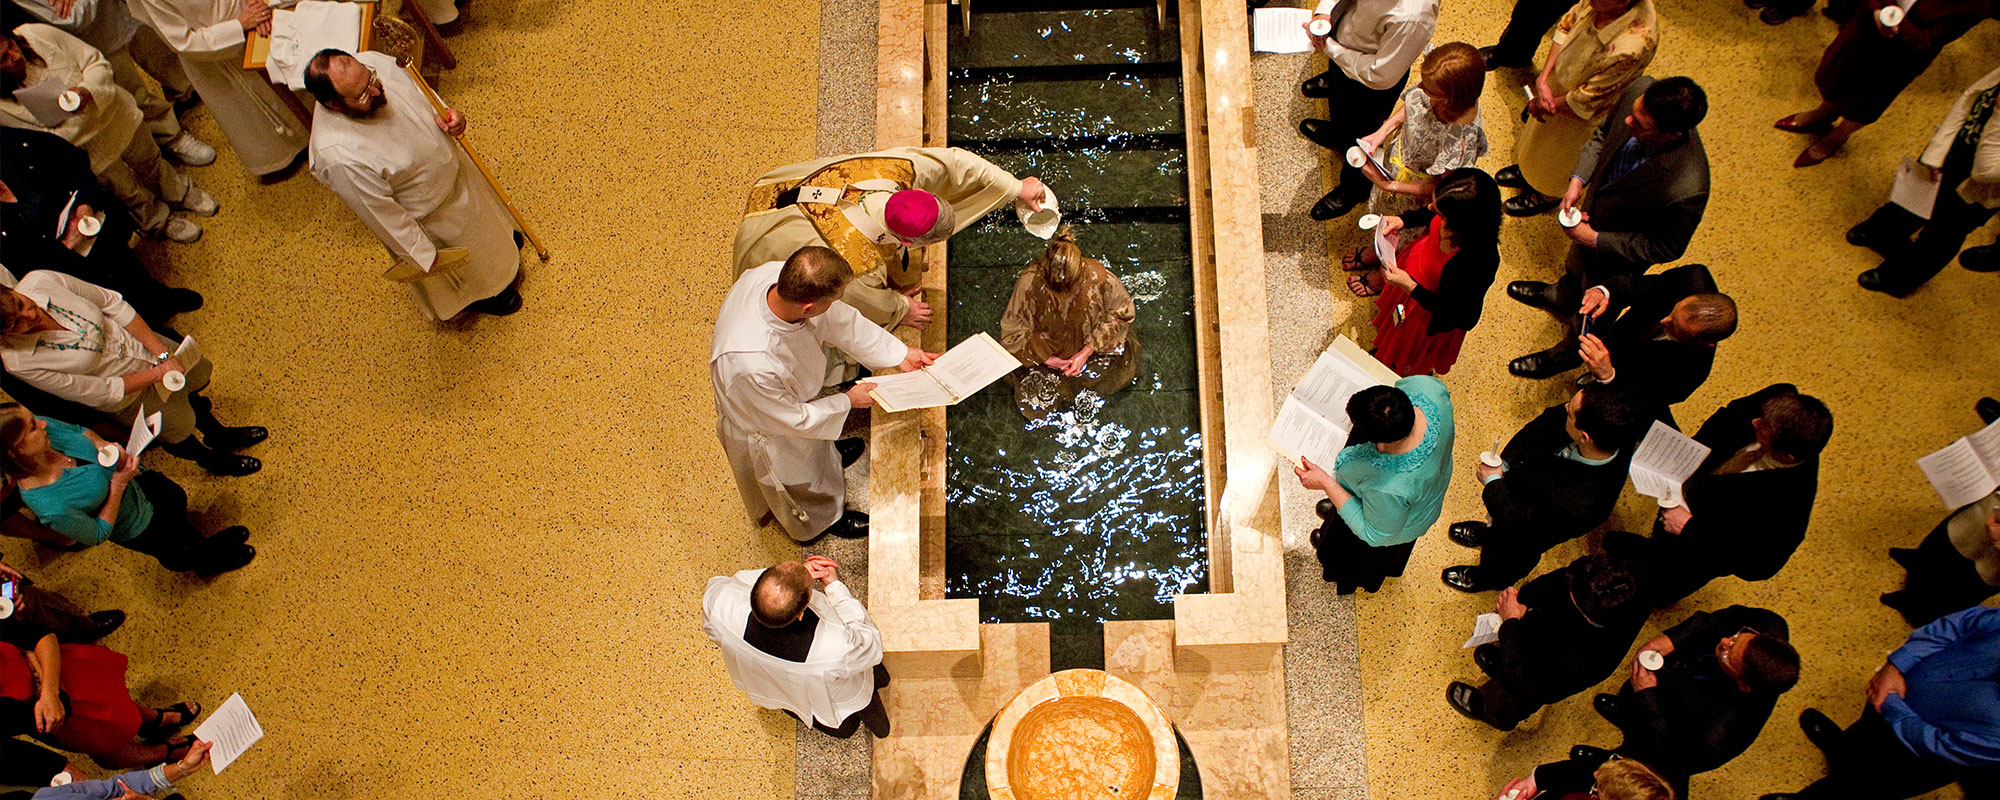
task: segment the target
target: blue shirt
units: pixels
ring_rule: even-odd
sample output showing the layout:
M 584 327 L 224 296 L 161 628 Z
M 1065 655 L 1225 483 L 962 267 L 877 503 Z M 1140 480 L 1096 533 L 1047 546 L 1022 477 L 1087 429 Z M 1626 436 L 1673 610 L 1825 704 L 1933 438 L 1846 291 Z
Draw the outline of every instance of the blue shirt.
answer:
M 50 485 L 20 490 L 21 501 L 48 527 L 84 545 L 129 541 L 145 531 L 153 518 L 153 509 L 139 485 L 130 482 L 125 488 L 115 525 L 107 523 L 97 516 L 107 498 L 112 470 L 97 464 L 97 448 L 81 427 L 47 417 L 37 417 L 46 423 L 51 448 L 78 461 L 78 465 L 65 469 Z
M 1887 660 L 1904 674 L 1907 689 L 1904 695 L 1890 695 L 1882 704 L 1881 713 L 1899 740 L 1915 755 L 1967 767 L 2000 767 L 2000 608 L 1978 606 L 1940 618 L 1913 632 L 1908 641 Z
M 1400 379 L 1394 385 L 1408 396 L 1414 407 L 1422 411 L 1426 426 L 1421 442 L 1409 452 L 1394 455 L 1381 453 L 1373 443 L 1344 448 L 1338 455 L 1333 476 L 1354 496 L 1337 511 L 1356 536 L 1374 547 L 1397 545 L 1417 540 L 1438 520 L 1450 476 L 1454 433 L 1451 399 L 1446 386 L 1434 376 L 1413 376 Z

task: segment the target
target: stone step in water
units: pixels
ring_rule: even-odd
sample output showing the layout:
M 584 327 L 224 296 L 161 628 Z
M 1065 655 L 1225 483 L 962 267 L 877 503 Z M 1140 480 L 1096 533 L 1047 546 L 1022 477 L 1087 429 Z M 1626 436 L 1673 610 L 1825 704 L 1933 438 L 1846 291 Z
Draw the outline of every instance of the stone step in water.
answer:
M 1044 80 L 1001 75 L 955 80 L 948 101 L 948 141 L 956 145 L 979 141 L 1081 137 L 1113 137 L 1149 134 L 1183 134 L 1184 128 L 1181 84 L 1177 76 L 1112 74 L 1099 78 Z
M 954 19 L 946 49 L 950 68 L 1171 62 L 1178 60 L 1180 47 L 1175 19 L 1169 18 L 1164 28 L 1159 24 L 1155 7 L 1150 2 L 1140 7 L 1034 11 L 997 9 L 1020 8 L 1020 4 L 989 4 L 974 2 L 973 35 L 967 37 Z

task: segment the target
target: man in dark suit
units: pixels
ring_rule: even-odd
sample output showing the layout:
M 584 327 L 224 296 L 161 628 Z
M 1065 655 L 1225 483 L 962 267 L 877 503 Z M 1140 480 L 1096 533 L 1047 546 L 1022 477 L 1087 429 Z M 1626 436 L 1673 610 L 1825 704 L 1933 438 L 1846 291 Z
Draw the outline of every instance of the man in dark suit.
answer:
M 1581 222 L 1562 229 L 1573 241 L 1563 278 L 1555 284 L 1518 280 L 1507 287 L 1510 297 L 1568 318 L 1577 313 L 1585 288 L 1605 286 L 1607 305 L 1597 313 L 1617 310 L 1631 301 L 1631 283 L 1652 266 L 1682 257 L 1705 211 L 1709 190 L 1709 167 L 1696 127 L 1708 110 L 1705 92 L 1689 78 L 1674 77 L 1656 81 L 1643 77 L 1634 81 L 1590 142 L 1582 150 L 1559 208 L 1585 212 Z
M 1652 535 L 1638 548 L 1635 536 L 1606 538 L 1609 549 L 1641 548 L 1651 567 L 1650 583 L 1655 608 L 1671 605 L 1718 577 L 1733 575 L 1746 580 L 1767 580 L 1780 570 L 1805 537 L 1817 488 L 1818 456 L 1830 438 L 1833 422 L 1826 405 L 1786 384 L 1778 384 L 1732 402 L 1713 414 L 1693 437 L 1712 451 L 1683 487 L 1682 505 L 1662 510 Z
M 1788 624 L 1777 613 L 1752 607 L 1732 606 L 1713 612 L 1698 612 L 1643 645 L 1632 663 L 1631 676 L 1616 695 L 1598 693 L 1593 708 L 1623 731 L 1625 741 L 1615 751 L 1653 766 L 1676 785 L 1676 796 L 1685 797 L 1688 776 L 1718 768 L 1746 750 L 1760 733 L 1780 695 L 1797 683 L 1799 657 L 1788 641 Z M 1659 670 L 1645 668 L 1646 650 L 1659 654 L 1664 659 Z
M 1505 446 L 1500 467 L 1478 466 L 1477 475 L 1485 485 L 1481 496 L 1493 522 L 1463 521 L 1450 525 L 1449 536 L 1457 544 L 1482 548 L 1480 564 L 1447 567 L 1441 577 L 1447 585 L 1468 593 L 1506 588 L 1530 574 L 1548 549 L 1589 532 L 1608 518 L 1624 488 L 1633 446 L 1651 419 L 1622 389 L 1603 384 L 1584 387 L 1564 404 L 1551 407 L 1521 429 Z
M 1459 714 L 1508 731 L 1543 706 L 1589 689 L 1615 671 L 1646 620 L 1649 611 L 1639 585 L 1640 565 L 1622 555 L 1585 555 L 1561 569 L 1536 578 L 1517 591 L 1511 588 L 1502 591 L 1496 606 L 1503 619 L 1498 641 L 1474 648 L 1473 660 L 1490 679 L 1478 688 L 1463 682 L 1450 683 L 1446 700 Z
M 1509 364 L 1510 373 L 1527 378 L 1546 378 L 1582 365 L 1590 368 L 1587 380 L 1622 386 L 1638 402 L 1652 407 L 1647 413 L 1672 421 L 1666 410 L 1691 396 L 1711 373 L 1717 344 L 1734 333 L 1739 320 L 1734 299 L 1718 292 L 1709 269 L 1699 264 L 1682 266 L 1640 278 L 1632 284 L 1630 306 L 1606 327 L 1538 353 L 1518 358 Z M 1606 305 L 1601 288 L 1593 288 L 1585 293 L 1585 309 Z

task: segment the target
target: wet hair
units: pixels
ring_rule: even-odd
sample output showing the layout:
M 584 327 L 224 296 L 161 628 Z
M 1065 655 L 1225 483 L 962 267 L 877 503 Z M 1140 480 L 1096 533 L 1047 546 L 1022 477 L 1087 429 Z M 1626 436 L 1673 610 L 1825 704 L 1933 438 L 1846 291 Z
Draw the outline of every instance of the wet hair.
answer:
M 1829 410 L 1821 401 L 1810 396 L 1793 393 L 1784 393 L 1767 398 L 1762 405 L 1760 416 L 1772 430 L 1772 450 L 1799 460 L 1819 455 L 1829 440 L 1834 423 Z
M 1595 797 L 1599 800 L 1677 800 L 1673 790 L 1664 777 L 1646 765 L 1629 758 L 1605 762 L 1595 770 Z
M 1729 337 L 1735 332 L 1738 322 L 1737 306 L 1732 297 L 1720 293 L 1709 292 L 1695 294 L 1683 299 L 1676 307 L 1676 312 L 1685 314 L 1684 320 L 1690 325 L 1697 340 L 1706 344 L 1715 344 Z
M 1397 387 L 1377 385 L 1361 390 L 1350 397 L 1346 407 L 1352 426 L 1347 443 L 1348 447 L 1359 444 L 1393 442 L 1408 436 L 1414 425 L 1414 408 L 1407 394 Z
M 4 32 L 5 37 L 14 42 L 21 52 L 24 61 L 32 64 L 46 66 L 45 61 L 11 25 Z M 12 77 L 0 72 L 0 94 L 4 94 L 10 97 L 23 86 Z
M 1593 383 L 1581 388 L 1582 400 L 1575 416 L 1576 427 L 1591 438 L 1592 442 L 1598 447 L 1610 450 L 1624 450 L 1633 446 L 1650 426 L 1652 416 L 1644 411 L 1628 391 L 1618 385 Z
M 32 416 L 13 413 L 24 406 L 16 402 L 0 403 L 0 473 L 11 479 L 18 479 L 34 473 L 34 467 L 21 460 L 17 454 L 19 444 L 33 423 Z
M 781 298 L 798 304 L 830 302 L 837 299 L 854 276 L 851 266 L 838 252 L 823 246 L 813 245 L 800 248 L 785 261 L 778 278 L 776 289 Z
M 1767 634 L 1757 634 L 1745 645 L 1741 660 L 1742 679 L 1753 691 L 1775 693 L 1786 692 L 1797 683 L 1801 660 L 1796 651 L 1786 640 Z
M 813 582 L 803 563 L 788 560 L 775 565 L 763 571 L 753 585 L 751 593 L 752 620 L 765 628 L 782 628 L 796 621 L 809 602 Z
M 1434 47 L 1424 58 L 1420 70 L 1419 88 L 1433 98 L 1433 114 L 1442 121 L 1450 121 L 1476 107 L 1486 79 L 1486 62 L 1476 47 L 1462 42 L 1451 42 Z
M 1706 94 L 1690 77 L 1676 76 L 1659 80 L 1646 88 L 1642 95 L 1645 108 L 1663 134 L 1681 134 L 1692 130 L 1704 119 L 1708 109 Z
M 1083 276 L 1086 263 L 1083 254 L 1075 240 L 1075 236 L 1070 226 L 1064 225 L 1050 239 L 1043 253 L 1030 264 L 1030 268 L 1037 270 L 1045 283 L 1051 288 L 1059 291 L 1066 290 Z
M 303 71 L 302 80 L 305 88 L 317 101 L 331 106 L 340 104 L 345 98 L 333 85 L 329 72 L 333 58 L 352 55 L 345 51 L 334 48 L 327 48 L 319 51 L 311 58 Z
M 1434 191 L 1434 200 L 1438 214 L 1442 216 L 1456 246 L 1482 248 L 1496 246 L 1502 219 L 1502 199 L 1499 187 L 1491 175 L 1473 166 L 1449 170 L 1438 179 Z
M 1578 610 L 1595 623 L 1606 624 L 1620 621 L 1636 614 L 1642 616 L 1650 612 L 1650 608 L 1643 603 L 1638 576 L 1640 565 L 1628 556 L 1604 554 L 1592 554 L 1580 557 L 1570 564 L 1567 570 L 1567 584 Z

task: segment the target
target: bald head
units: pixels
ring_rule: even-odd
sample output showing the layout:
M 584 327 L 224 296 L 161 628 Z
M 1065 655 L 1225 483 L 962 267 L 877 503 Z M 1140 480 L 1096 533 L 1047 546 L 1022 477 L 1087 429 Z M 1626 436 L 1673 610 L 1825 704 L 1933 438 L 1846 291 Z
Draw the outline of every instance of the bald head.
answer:
M 855 274 L 849 264 L 837 251 L 821 246 L 808 246 L 800 249 L 787 259 L 780 272 L 776 286 L 779 296 L 786 301 L 801 305 L 810 303 L 824 306 L 839 298 Z
M 1737 307 L 1732 298 L 1722 293 L 1697 293 L 1680 300 L 1669 317 L 1670 324 L 1681 335 L 1676 338 L 1712 345 L 1724 340 L 1735 332 L 1737 325 Z
M 795 561 L 787 561 L 774 565 L 763 572 L 753 586 L 751 596 L 753 620 L 767 628 L 782 628 L 798 620 L 807 606 L 814 582 L 803 563 Z
M 387 101 L 379 78 L 372 70 L 345 51 L 329 48 L 317 52 L 303 70 L 302 80 L 309 93 L 325 107 L 350 117 L 363 118 L 373 115 Z

